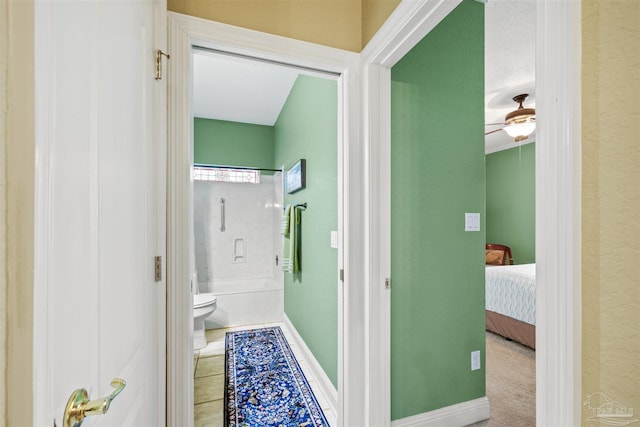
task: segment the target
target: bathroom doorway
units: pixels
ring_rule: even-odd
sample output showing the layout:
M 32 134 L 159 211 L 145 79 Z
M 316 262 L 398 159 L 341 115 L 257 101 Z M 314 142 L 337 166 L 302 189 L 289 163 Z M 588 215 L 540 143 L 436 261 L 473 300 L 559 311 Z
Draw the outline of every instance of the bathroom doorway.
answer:
M 194 171 L 193 194 L 196 286 L 194 292 L 214 293 L 217 299 L 217 308 L 207 321 L 207 329 L 287 321 L 294 324 L 325 369 L 335 387 L 337 367 L 337 288 L 325 285 L 335 281 L 338 269 L 337 238 L 332 248 L 330 237 L 338 233 L 337 137 L 338 94 L 337 75 L 302 70 L 199 48 L 193 50 L 193 155 Z M 304 206 L 300 211 L 300 270 L 295 272 L 283 273 L 287 256 L 284 252 L 280 225 L 288 205 Z M 305 164 L 303 189 L 283 189 L 282 174 L 302 160 Z
M 302 268 L 300 273 L 283 280 L 284 322 L 296 328 L 296 333 L 318 362 L 315 367 L 328 379 L 325 389 L 338 419 L 342 419 L 343 393 L 349 377 L 361 371 L 346 369 L 346 347 L 357 346 L 351 354 L 359 354 L 362 337 L 351 339 L 345 318 L 354 314 L 343 302 L 349 297 L 343 294 L 351 291 L 346 282 L 356 279 L 360 269 L 344 275 L 344 261 L 351 251 L 362 253 L 350 244 L 350 233 L 359 232 L 356 228 L 347 226 L 349 217 L 361 215 L 355 200 L 346 197 L 349 186 L 361 185 L 358 172 L 349 161 L 349 152 L 359 149 L 351 124 L 355 108 L 346 102 L 356 83 L 352 80 L 358 57 L 341 51 L 340 58 L 335 58 L 335 49 L 311 49 L 305 44 L 287 40 L 282 50 L 291 53 L 275 56 L 273 52 L 283 40 L 275 36 L 263 35 L 271 47 L 270 52 L 265 52 L 259 36 L 245 37 L 244 30 L 170 14 L 174 24 L 174 46 L 170 46 L 171 54 L 170 84 L 181 101 L 179 111 L 169 111 L 176 124 L 169 134 L 169 238 L 170 256 L 168 260 L 169 325 L 192 325 L 192 298 L 189 284 L 195 254 L 193 249 L 193 159 L 208 166 L 251 167 L 245 160 L 214 158 L 204 162 L 196 157 L 198 148 L 189 143 L 196 140 L 200 125 L 233 120 L 221 118 L 204 118 L 205 122 L 194 126 L 195 107 L 192 103 L 192 93 L 196 91 L 194 69 L 199 57 L 223 59 L 235 64 L 243 63 L 254 71 L 262 66 L 295 72 L 295 81 L 285 98 L 298 97 L 297 85 L 304 87 L 322 82 L 333 85 L 334 121 L 332 154 L 314 152 L 323 145 L 312 141 L 325 131 L 313 127 L 320 121 L 315 117 L 297 117 L 301 110 L 299 106 L 292 107 L 290 113 L 299 126 L 276 126 L 274 138 L 286 140 L 274 154 L 268 168 L 258 164 L 258 169 L 289 169 L 299 160 L 306 160 L 306 188 L 296 192 L 283 191 L 282 201 L 272 198 L 272 223 L 278 221 L 283 205 L 308 203 L 301 220 L 310 227 L 302 232 Z M 193 358 L 190 328 L 181 327 L 168 337 L 169 365 L 179 367 L 174 377 L 169 369 L 168 388 L 177 395 L 169 400 L 169 418 L 184 423 L 191 423 L 193 418 Z M 245 257 L 246 262 L 256 248 L 250 236 L 232 236 L 233 242 L 228 257 Z M 332 203 L 313 193 L 333 186 L 334 195 Z M 197 30 L 198 43 L 178 35 Z M 295 147 L 304 144 L 308 138 L 312 151 L 298 152 Z M 198 289 L 213 290 L 216 283 L 198 283 Z M 333 212 L 333 224 L 322 223 L 327 221 L 326 208 Z M 243 151 L 231 142 L 230 156 Z M 208 205 L 219 209 L 221 196 Z M 268 261 L 274 271 L 276 252 Z M 317 247 L 326 253 L 320 257 L 313 251 Z M 322 163 L 328 157 L 332 157 L 333 166 Z M 324 276 L 320 279 L 314 268 L 322 269 Z M 280 238 L 273 237 L 274 246 L 278 246 Z M 232 252 L 237 242 L 242 250 Z M 248 110 L 252 105 L 245 105 L 239 110 Z M 318 309 L 332 308 L 326 314 Z M 256 154 L 250 148 L 244 154 Z M 312 130 L 306 135 L 299 130 Z M 292 296 L 290 305 L 287 296 L 289 292 Z M 233 96 L 225 95 L 231 100 L 238 100 Z M 254 46 L 242 45 L 243 40 Z M 286 114 L 286 104 L 280 114 Z M 311 239 L 305 244 L 305 235 Z M 333 302 L 327 296 L 333 293 Z M 313 313 L 317 320 L 310 321 Z M 223 288 L 232 284 L 222 283 Z M 324 261 L 332 258 L 332 264 Z M 297 305 L 296 299 L 304 301 Z
M 337 141 L 338 93 L 337 76 L 305 71 L 253 59 L 235 57 L 203 49 L 194 49 L 192 54 L 194 131 L 193 144 L 193 193 L 195 274 L 192 284 L 199 301 L 207 296 L 216 298 L 216 308 L 202 324 L 201 316 L 194 316 L 194 332 L 199 340 L 193 340 L 197 358 L 194 379 L 194 421 L 198 423 L 222 414 L 220 402 L 224 389 L 224 350 L 223 337 L 227 331 L 275 326 L 282 328 L 295 356 L 314 369 L 304 373 L 311 385 L 325 384 L 312 391 L 320 401 L 335 401 L 337 385 L 338 341 L 338 206 Z M 328 420 L 335 420 L 335 405 L 328 404 L 323 410 Z M 301 179 L 295 189 L 289 186 L 296 166 Z M 291 206 L 295 206 L 299 224 L 290 226 Z M 289 251 L 294 240 L 297 254 L 295 265 Z M 281 233 L 284 228 L 292 231 L 285 237 Z M 219 390 L 211 390 L 211 384 L 218 384 Z M 283 187 L 283 171 L 287 178 Z

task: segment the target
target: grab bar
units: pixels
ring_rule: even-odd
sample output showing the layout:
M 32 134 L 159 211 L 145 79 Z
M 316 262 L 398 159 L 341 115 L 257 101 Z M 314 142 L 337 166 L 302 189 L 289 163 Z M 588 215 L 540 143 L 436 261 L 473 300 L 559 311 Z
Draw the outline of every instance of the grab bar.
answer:
M 226 199 L 222 198 L 220 200 L 220 221 L 221 219 L 220 231 L 223 232 L 225 231 L 225 200 Z

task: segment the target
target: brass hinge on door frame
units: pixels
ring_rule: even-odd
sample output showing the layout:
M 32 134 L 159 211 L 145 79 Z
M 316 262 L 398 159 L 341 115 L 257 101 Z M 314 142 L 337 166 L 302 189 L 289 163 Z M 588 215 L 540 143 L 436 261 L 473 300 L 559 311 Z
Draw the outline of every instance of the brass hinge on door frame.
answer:
M 391 279 L 389 278 L 385 278 L 385 289 L 390 289 L 391 283 Z
M 155 57 L 156 62 L 155 75 L 155 79 L 158 80 L 162 79 L 162 56 L 164 56 L 168 59 L 170 59 L 170 55 L 158 49 L 157 51 L 156 49 L 156 59 Z

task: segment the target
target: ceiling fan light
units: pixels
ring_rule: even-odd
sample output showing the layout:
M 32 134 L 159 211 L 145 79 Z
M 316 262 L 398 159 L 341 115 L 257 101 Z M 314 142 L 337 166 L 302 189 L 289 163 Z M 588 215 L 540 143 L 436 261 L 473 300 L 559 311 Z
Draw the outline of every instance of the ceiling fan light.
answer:
M 536 126 L 535 122 L 529 121 L 528 122 L 518 123 L 511 124 L 505 127 L 504 129 L 510 136 L 515 138 L 521 136 L 526 137 L 534 131 Z
M 525 139 L 535 130 L 535 109 L 531 108 L 524 108 L 523 103 L 528 96 L 528 94 L 521 94 L 513 97 L 513 100 L 519 104 L 517 109 L 508 113 L 505 117 L 505 122 L 507 126 L 504 129 L 511 137 L 516 138 L 517 143 L 518 142 Z

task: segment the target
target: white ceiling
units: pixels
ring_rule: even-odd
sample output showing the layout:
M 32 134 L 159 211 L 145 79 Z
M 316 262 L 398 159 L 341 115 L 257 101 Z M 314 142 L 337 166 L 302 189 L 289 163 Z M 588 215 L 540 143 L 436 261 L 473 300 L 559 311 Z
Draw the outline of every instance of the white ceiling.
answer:
M 530 94 L 524 103 L 525 107 L 535 107 L 535 0 L 488 0 L 485 6 L 485 123 L 502 123 L 506 114 L 518 107 L 512 99 L 516 95 L 524 93 Z M 514 139 L 508 136 L 504 130 L 485 136 L 485 152 L 489 153 L 516 146 Z M 485 132 L 493 130 L 501 126 L 485 126 Z M 533 142 L 535 138 L 535 131 L 525 142 Z
M 194 77 L 193 81 L 194 115 L 199 117 L 265 125 L 274 125 L 298 75 L 297 71 L 286 67 L 215 54 L 197 49 L 193 54 Z M 516 108 L 517 104 L 512 100 L 513 96 L 523 93 L 530 94 L 525 103 L 525 107 L 535 107 L 535 0 L 487 0 L 485 7 L 485 123 L 502 123 L 506 114 Z M 489 153 L 516 146 L 515 141 L 501 130 L 485 137 L 485 152 Z M 497 126 L 486 126 L 485 131 L 492 131 Z M 534 142 L 535 132 L 525 142 Z
M 194 116 L 196 117 L 273 126 L 278 117 L 298 75 L 294 70 L 281 66 L 211 53 L 203 50 L 195 50 L 193 57 L 193 99 Z

